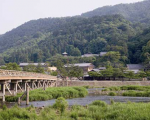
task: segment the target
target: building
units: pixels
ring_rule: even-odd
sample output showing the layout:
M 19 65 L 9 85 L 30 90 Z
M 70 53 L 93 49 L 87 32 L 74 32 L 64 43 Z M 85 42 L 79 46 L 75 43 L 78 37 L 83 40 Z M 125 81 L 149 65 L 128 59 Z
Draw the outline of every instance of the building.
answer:
M 41 67 L 47 67 L 46 63 L 21 63 L 18 65 L 22 68 L 25 67 L 29 65 L 33 65 L 36 66 L 41 65 Z
M 66 52 L 62 53 L 63 56 L 65 57 L 69 54 Z
M 91 63 L 78 63 L 74 64 L 64 65 L 64 67 L 78 66 L 78 67 L 82 68 L 84 73 L 86 73 L 94 69 L 94 65 Z
M 132 71 L 136 74 L 137 73 L 141 70 L 144 70 L 144 66 L 141 64 L 127 64 L 127 68 L 128 70 L 126 71 Z
M 99 56 L 99 54 L 85 54 L 80 57 L 92 57 Z
M 57 71 L 57 67 L 53 67 L 55 66 L 51 67 L 48 67 L 48 70 L 53 71 Z
M 105 55 L 106 54 L 108 53 L 106 52 L 100 52 L 100 55 L 101 57 Z

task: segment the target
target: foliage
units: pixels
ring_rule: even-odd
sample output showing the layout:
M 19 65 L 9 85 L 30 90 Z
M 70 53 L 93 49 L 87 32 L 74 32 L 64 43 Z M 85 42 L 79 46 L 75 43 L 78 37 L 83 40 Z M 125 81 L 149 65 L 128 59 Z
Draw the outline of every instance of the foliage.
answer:
M 42 101 L 52 99 L 57 99 L 58 97 L 71 98 L 81 97 L 85 97 L 88 93 L 86 89 L 87 88 L 81 87 L 59 87 L 55 88 L 47 88 L 46 90 L 38 89 L 37 89 L 30 91 L 29 95 L 30 93 L 29 100 L 32 101 Z M 16 102 L 18 98 L 18 97 L 22 96 L 22 93 L 18 93 L 20 94 L 17 94 L 17 96 L 8 96 L 6 97 L 6 101 L 11 102 Z M 23 99 L 25 100 L 25 96 Z
M 44 69 L 39 63 L 38 66 L 33 65 L 35 64 L 30 63 L 30 64 L 24 67 L 23 70 L 23 71 L 32 72 L 40 73 L 44 73 Z
M 21 69 L 17 63 L 9 63 L 5 64 L 5 66 L 0 67 L 0 69 L 11 70 L 15 70 L 20 71 Z
M 118 95 L 114 92 L 109 92 L 108 96 L 109 95 L 110 96 L 114 96 Z
M 61 112 L 62 113 L 65 111 L 68 106 L 68 102 L 62 97 L 58 97 L 60 98 L 57 98 L 55 104 L 52 106 Z
M 150 17 L 149 8 L 150 2 L 149 0 L 145 0 L 145 1 L 135 3 L 127 4 L 121 4 L 113 6 L 107 6 L 101 7 L 89 12 L 81 14 L 83 15 L 81 16 L 87 17 L 100 16 L 107 15 L 120 14 L 126 18 L 127 19 L 133 22 L 137 23 L 141 23 L 145 25 L 145 26 L 149 26 L 150 21 Z M 119 28 L 123 30 L 129 29 L 127 28 L 129 27 L 124 24 L 121 24 Z
M 150 116 L 149 111 L 150 113 L 150 103 L 134 103 L 130 102 L 126 103 L 114 103 L 109 105 L 102 101 L 95 101 L 93 105 L 88 105 L 85 107 L 77 105 L 75 105 L 66 109 L 63 114 L 56 109 L 50 106 L 45 108 L 41 110 L 37 108 L 32 107 L 22 108 L 17 107 L 13 107 L 9 109 L 4 110 L 0 109 L 0 119 L 3 120 L 46 120 L 79 120 L 77 119 L 86 120 L 126 120 L 124 119 L 131 120 L 149 120 Z M 38 113 L 36 114 L 35 112 L 37 109 Z M 103 105 L 104 104 L 103 108 L 101 105 Z
M 91 102 L 93 103 L 89 105 L 95 105 L 101 107 L 106 107 L 107 106 L 106 102 L 98 100 L 93 102 Z

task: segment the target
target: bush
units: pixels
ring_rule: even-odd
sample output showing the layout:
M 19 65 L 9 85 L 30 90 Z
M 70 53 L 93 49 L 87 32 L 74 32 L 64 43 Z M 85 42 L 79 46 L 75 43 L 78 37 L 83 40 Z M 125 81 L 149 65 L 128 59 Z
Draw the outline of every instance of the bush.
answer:
M 57 99 L 54 105 L 52 106 L 61 112 L 62 113 L 65 111 L 68 106 L 68 102 L 62 97 L 61 97 L 57 98 Z
M 98 106 L 105 107 L 107 106 L 106 102 L 98 100 L 95 101 L 91 104 L 89 105 L 94 105 Z
M 56 99 L 60 97 L 69 98 L 85 97 L 88 93 L 87 89 L 83 87 L 57 87 L 57 88 L 56 87 L 52 88 L 47 88 L 46 90 L 40 89 L 36 89 L 32 91 L 31 90 L 29 94 L 31 95 L 29 97 L 30 101 L 43 101 L 52 99 Z M 20 93 L 16 96 L 7 96 L 6 99 L 7 102 L 17 102 L 18 97 L 19 97 L 24 93 Z M 23 100 L 27 99 L 25 98 L 27 97 L 23 97 Z
M 118 95 L 114 92 L 109 92 L 108 96 L 109 95 L 110 96 L 114 96 Z

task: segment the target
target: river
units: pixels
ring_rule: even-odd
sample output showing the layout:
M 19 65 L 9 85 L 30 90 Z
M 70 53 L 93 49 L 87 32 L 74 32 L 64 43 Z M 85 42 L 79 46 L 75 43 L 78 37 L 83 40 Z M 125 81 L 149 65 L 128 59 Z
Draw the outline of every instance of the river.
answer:
M 67 100 L 69 105 L 71 106 L 72 105 L 82 105 L 84 106 L 91 103 L 96 100 L 100 100 L 104 101 L 109 104 L 111 99 L 115 101 L 116 102 L 129 102 L 127 101 L 136 102 L 150 102 L 150 97 L 131 97 L 117 96 L 113 96 L 97 95 L 93 94 L 92 95 L 93 91 L 97 90 L 101 90 L 103 88 L 94 88 L 92 89 L 88 89 L 89 93 L 89 95 L 83 98 L 77 98 L 69 99 L 65 99 Z M 31 104 L 27 105 L 26 106 L 25 102 L 22 102 L 20 107 L 26 107 L 32 105 L 35 107 L 40 107 L 52 105 L 55 103 L 55 99 L 51 99 L 53 100 L 43 101 L 34 101 L 29 103 Z M 10 107 L 14 105 L 16 103 L 6 103 L 7 106 Z

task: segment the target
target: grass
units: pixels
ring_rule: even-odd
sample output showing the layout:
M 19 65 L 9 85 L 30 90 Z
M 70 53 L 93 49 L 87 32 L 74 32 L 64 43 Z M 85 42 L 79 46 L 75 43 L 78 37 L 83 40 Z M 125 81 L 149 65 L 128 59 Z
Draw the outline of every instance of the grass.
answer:
M 36 89 L 32 91 L 30 91 L 29 100 L 32 101 L 44 101 L 52 99 L 57 99 L 59 97 L 70 98 L 85 97 L 88 93 L 87 89 L 84 87 L 55 87 L 51 88 L 47 88 L 46 90 L 40 89 Z M 17 102 L 18 97 L 19 97 L 24 93 L 21 93 L 17 94 L 17 96 L 7 96 L 6 99 L 7 102 Z M 27 99 L 24 96 L 23 100 Z
M 101 91 L 105 92 L 103 91 L 107 92 L 106 91 L 110 93 L 108 95 L 114 96 L 122 94 L 120 95 L 125 96 L 140 97 L 150 97 L 150 86 L 122 86 L 120 87 L 112 87 L 106 88 Z M 121 93 L 118 92 L 119 90 L 120 92 Z
M 36 108 L 32 107 L 24 108 L 20 108 L 16 106 L 9 109 L 4 107 L 2 108 L 4 109 L 0 109 L 0 120 L 44 120 L 150 120 L 150 103 L 134 103 L 130 102 L 126 103 L 114 103 L 110 105 L 109 105 L 102 101 L 96 100 L 98 101 L 95 101 L 89 105 L 85 106 L 74 105 L 74 106 L 66 108 L 63 113 L 57 111 L 61 108 L 55 108 L 52 106 L 47 107 L 43 109 Z M 66 105 L 66 102 L 63 103 Z M 62 103 L 61 103 L 62 105 L 64 104 Z

